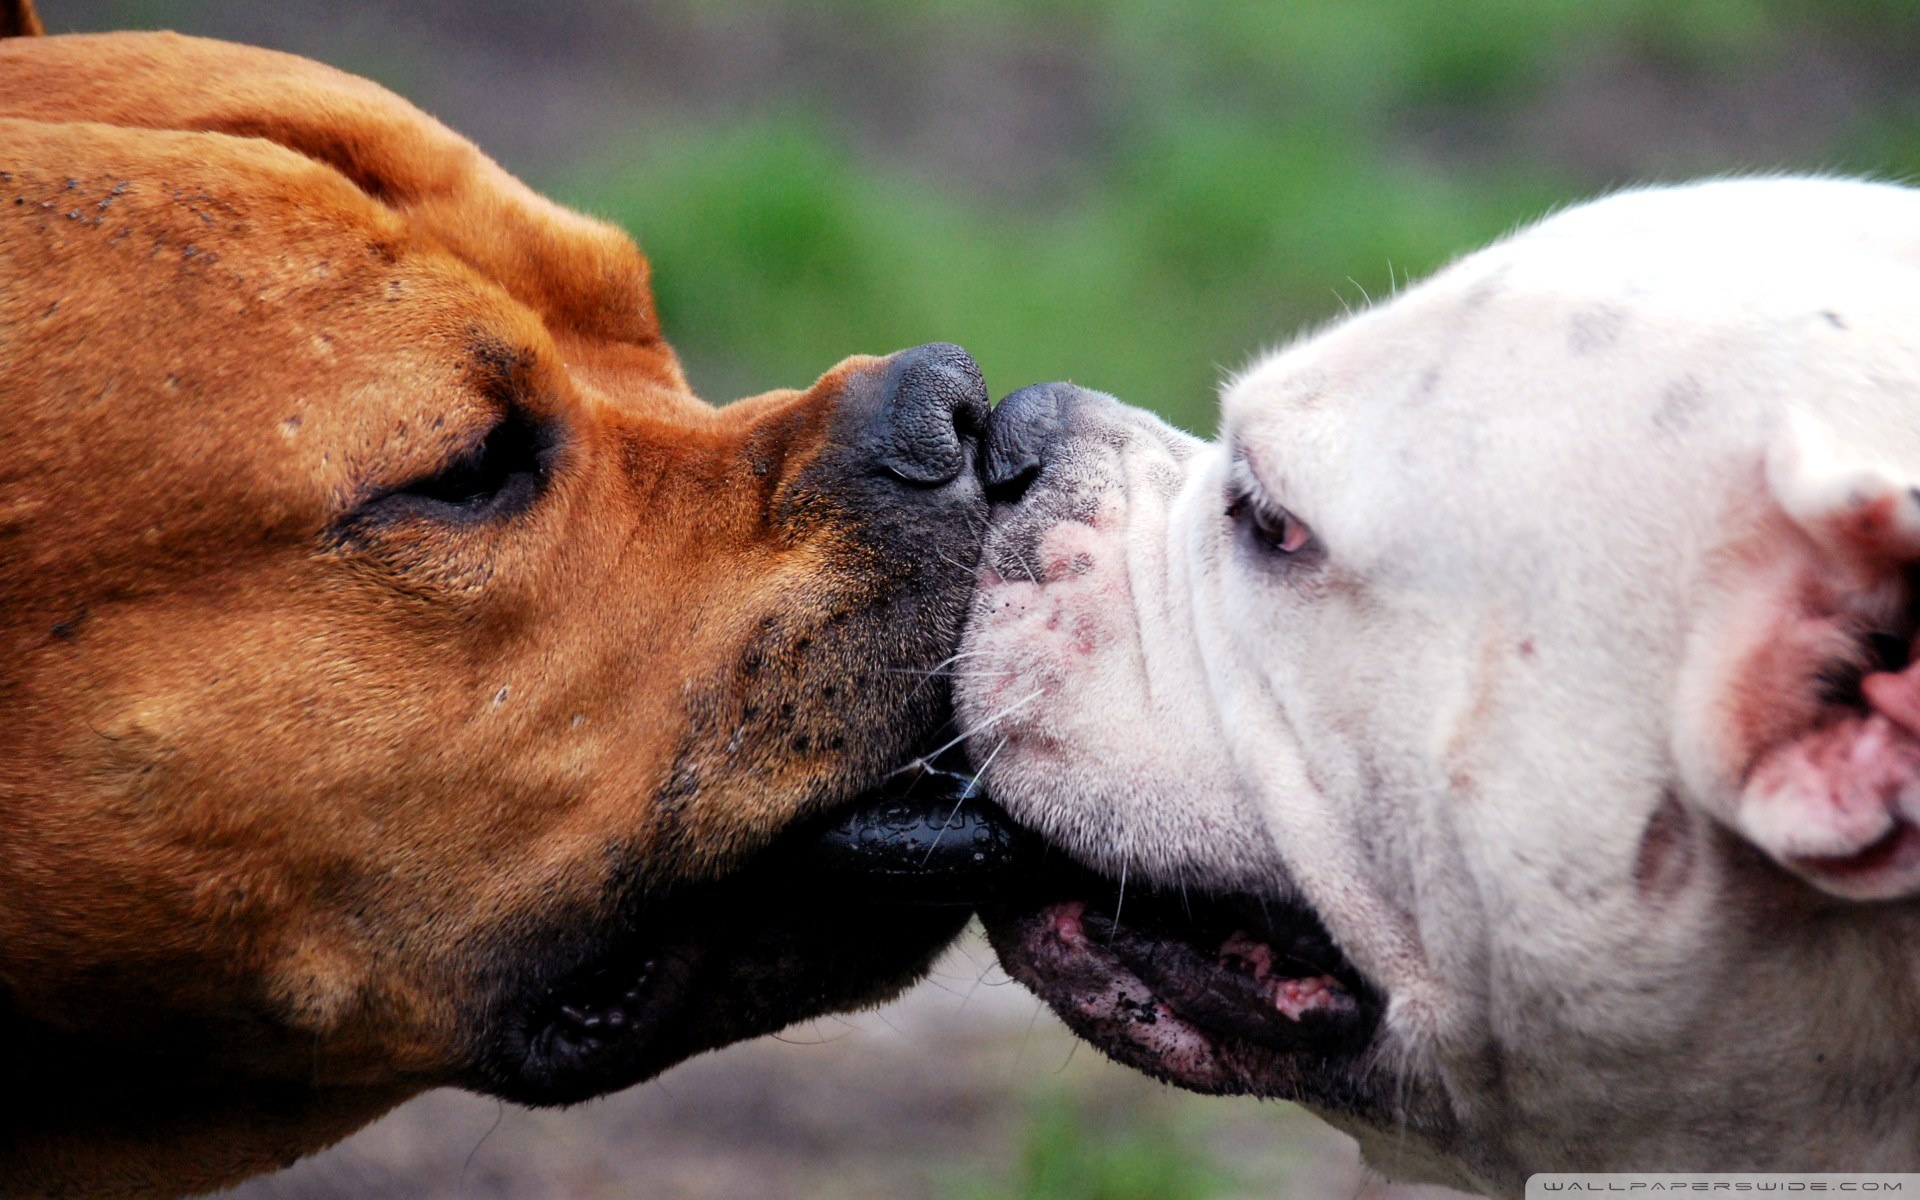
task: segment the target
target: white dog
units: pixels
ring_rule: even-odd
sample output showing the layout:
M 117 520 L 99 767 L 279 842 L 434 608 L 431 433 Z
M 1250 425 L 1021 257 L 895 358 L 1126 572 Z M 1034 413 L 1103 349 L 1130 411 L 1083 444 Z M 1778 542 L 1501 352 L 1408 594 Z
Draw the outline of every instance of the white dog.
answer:
M 1060 384 L 1026 389 L 994 416 L 989 471 L 1001 491 L 958 689 L 988 790 L 1019 819 L 1126 891 L 1115 922 L 1112 889 L 1086 878 L 988 920 L 1007 967 L 1109 1054 L 1187 1087 L 1297 1098 L 1359 1133 L 1375 1163 L 1505 1195 L 1552 1169 L 1920 1169 L 1920 893 L 1920 669 L 1910 665 L 1920 607 L 1920 191 L 1806 178 L 1635 190 L 1554 217 L 1255 365 L 1227 388 L 1220 441 L 1201 444 L 1105 397 Z

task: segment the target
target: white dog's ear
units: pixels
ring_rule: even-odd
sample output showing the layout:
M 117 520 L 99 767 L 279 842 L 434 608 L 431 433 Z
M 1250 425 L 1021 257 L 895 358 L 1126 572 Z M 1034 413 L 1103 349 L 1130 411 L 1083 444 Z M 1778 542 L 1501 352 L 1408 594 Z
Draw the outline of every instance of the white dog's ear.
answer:
M 1822 547 L 1849 567 L 1871 571 L 1904 568 L 1920 559 L 1920 478 L 1843 452 L 1823 425 L 1803 414 L 1794 414 L 1771 446 L 1767 458 L 1767 480 L 1774 498 L 1788 517 Z
M 1812 541 L 1820 582 L 1848 599 L 1849 620 L 1874 626 L 1847 630 L 1868 646 L 1857 704 L 1835 707 L 1811 729 L 1768 751 L 1754 764 L 1740 795 L 1735 826 L 1775 860 L 1827 892 L 1850 899 L 1881 899 L 1920 894 L 1920 663 L 1916 663 L 1916 579 L 1920 577 L 1920 471 L 1905 471 L 1843 450 L 1817 422 L 1803 416 L 1791 422 L 1771 448 L 1767 461 L 1767 484 L 1780 510 Z

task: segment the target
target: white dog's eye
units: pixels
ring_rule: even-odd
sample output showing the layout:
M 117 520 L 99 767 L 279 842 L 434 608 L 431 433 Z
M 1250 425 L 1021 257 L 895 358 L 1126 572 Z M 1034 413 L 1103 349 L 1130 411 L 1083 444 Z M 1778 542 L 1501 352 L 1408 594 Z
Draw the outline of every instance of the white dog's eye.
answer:
M 1231 499 L 1225 515 L 1242 527 L 1255 543 L 1269 552 L 1284 556 L 1292 556 L 1309 546 L 1314 539 L 1311 528 L 1285 509 L 1243 493 Z

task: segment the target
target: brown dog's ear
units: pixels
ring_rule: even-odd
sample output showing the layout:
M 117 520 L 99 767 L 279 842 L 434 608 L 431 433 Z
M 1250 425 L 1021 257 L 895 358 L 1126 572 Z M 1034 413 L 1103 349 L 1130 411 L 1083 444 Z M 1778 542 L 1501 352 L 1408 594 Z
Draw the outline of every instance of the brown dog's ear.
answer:
M 33 0 L 0 0 L 0 38 L 18 36 L 43 36 L 46 32 L 35 10 Z

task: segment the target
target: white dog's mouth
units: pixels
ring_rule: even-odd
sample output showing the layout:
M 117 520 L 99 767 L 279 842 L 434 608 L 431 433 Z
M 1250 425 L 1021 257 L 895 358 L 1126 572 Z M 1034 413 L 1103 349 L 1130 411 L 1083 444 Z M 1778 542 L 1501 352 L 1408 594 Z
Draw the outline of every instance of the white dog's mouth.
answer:
M 1077 889 L 1078 897 L 985 912 L 989 937 L 1008 972 L 1043 998 L 1070 1028 L 1118 1061 L 1185 1088 L 1212 1093 L 1251 1093 L 1356 1109 L 1355 1066 L 1377 1031 L 1382 1003 L 1306 908 L 1243 896 L 1219 899 L 1129 893 L 1117 908 L 1111 888 Z

